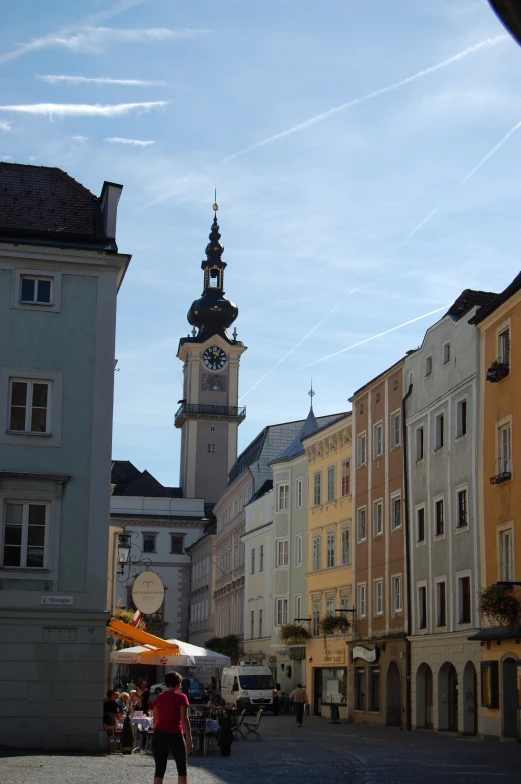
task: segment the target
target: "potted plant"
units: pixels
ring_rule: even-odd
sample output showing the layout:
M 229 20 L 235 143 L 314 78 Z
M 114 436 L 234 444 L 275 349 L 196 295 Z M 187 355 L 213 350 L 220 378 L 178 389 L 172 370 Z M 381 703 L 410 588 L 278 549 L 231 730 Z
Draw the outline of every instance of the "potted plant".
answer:
M 487 371 L 487 380 L 495 383 L 500 381 L 504 378 L 509 374 L 509 364 L 506 362 L 499 362 L 498 360 L 494 360 Z
M 281 642 L 289 645 L 296 644 L 305 644 L 305 642 L 310 636 L 309 631 L 304 627 L 297 624 L 283 624 L 280 628 L 279 634 Z
M 338 615 L 326 615 L 320 622 L 320 628 L 326 642 L 327 636 L 335 635 L 346 634 L 351 625 L 350 621 L 342 614 Z
M 482 618 L 486 618 L 492 626 L 515 626 L 521 623 L 521 603 L 514 593 L 514 586 L 507 585 L 503 585 L 495 583 L 482 590 L 480 594 L 478 611 Z

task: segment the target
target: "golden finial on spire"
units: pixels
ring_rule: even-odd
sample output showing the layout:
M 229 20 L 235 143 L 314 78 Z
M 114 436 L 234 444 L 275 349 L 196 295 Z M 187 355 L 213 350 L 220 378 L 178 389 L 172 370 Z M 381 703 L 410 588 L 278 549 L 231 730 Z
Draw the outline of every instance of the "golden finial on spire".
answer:
M 216 213 L 219 208 L 219 206 L 217 202 L 216 191 L 216 187 L 214 190 L 214 200 L 213 209 Z

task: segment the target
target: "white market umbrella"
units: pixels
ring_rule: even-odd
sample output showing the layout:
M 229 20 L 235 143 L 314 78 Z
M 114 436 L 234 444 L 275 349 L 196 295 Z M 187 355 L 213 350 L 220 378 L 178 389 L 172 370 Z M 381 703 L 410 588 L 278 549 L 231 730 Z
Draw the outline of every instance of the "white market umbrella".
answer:
M 180 667 L 193 667 L 201 669 L 209 669 L 227 667 L 231 666 L 230 658 L 221 654 L 175 639 L 170 639 L 166 642 L 177 644 L 180 653 L 176 655 L 166 655 L 158 653 L 158 649 L 152 647 L 138 646 L 112 651 L 110 656 L 111 663 L 122 664 L 143 664 Z

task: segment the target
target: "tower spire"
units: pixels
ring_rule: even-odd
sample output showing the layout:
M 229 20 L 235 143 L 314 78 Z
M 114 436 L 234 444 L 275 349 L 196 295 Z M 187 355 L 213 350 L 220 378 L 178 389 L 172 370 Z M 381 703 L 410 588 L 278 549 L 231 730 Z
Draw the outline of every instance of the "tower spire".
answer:
M 316 394 L 313 388 L 313 384 L 312 377 L 311 378 L 311 385 L 308 394 L 310 397 L 310 410 L 313 411 L 313 398 Z

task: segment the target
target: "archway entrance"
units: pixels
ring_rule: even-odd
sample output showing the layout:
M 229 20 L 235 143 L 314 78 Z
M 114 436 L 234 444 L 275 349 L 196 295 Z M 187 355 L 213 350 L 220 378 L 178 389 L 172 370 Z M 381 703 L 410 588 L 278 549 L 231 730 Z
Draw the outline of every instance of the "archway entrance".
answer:
M 416 683 L 416 728 L 433 729 L 433 681 L 432 670 L 426 663 L 422 663 L 417 670 Z
M 450 662 L 445 662 L 440 669 L 438 679 L 438 729 L 448 731 L 456 732 L 458 729 L 458 682 L 456 670 Z
M 387 670 L 386 687 L 386 724 L 389 726 L 401 726 L 402 722 L 401 697 L 401 678 L 399 668 L 395 662 L 391 661 Z
M 502 661 L 501 667 L 502 675 L 502 733 L 504 737 L 517 737 L 517 671 L 516 660 L 510 657 Z
M 463 731 L 464 735 L 477 735 L 477 720 L 478 716 L 477 701 L 477 679 L 475 667 L 473 663 L 469 661 L 465 667 L 463 677 Z

